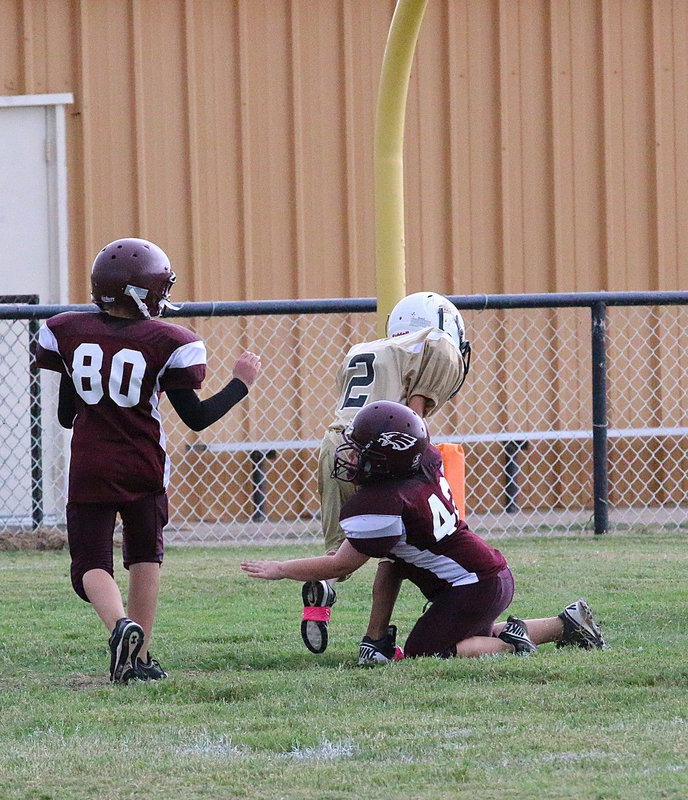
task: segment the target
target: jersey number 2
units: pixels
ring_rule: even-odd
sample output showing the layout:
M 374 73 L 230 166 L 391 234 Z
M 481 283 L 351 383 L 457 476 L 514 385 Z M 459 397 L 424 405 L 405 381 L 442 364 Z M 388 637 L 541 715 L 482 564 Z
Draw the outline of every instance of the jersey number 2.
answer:
M 374 373 L 373 364 L 375 357 L 375 353 L 365 353 L 352 357 L 347 366 L 347 371 L 350 375 L 347 382 L 344 400 L 342 404 L 341 408 L 362 408 L 366 403 L 370 394 L 362 390 L 372 384 L 374 380 Z
M 140 351 L 124 348 L 114 354 L 110 367 L 110 377 L 108 383 L 108 395 L 119 407 L 130 408 L 135 406 L 140 402 L 142 381 L 145 373 L 146 363 L 143 355 Z M 72 378 L 76 391 L 86 404 L 95 405 L 102 399 L 105 393 L 101 371 L 103 364 L 104 355 L 101 347 L 94 343 L 82 343 L 75 349 L 72 366 Z

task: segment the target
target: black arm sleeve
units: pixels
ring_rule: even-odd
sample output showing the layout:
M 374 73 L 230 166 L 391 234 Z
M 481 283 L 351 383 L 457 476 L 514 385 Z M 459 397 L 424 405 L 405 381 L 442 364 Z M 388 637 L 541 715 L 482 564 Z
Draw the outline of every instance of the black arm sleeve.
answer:
M 63 428 L 72 429 L 74 419 L 76 415 L 76 391 L 71 377 L 67 374 L 63 373 L 60 380 L 57 415 L 59 423 Z
M 225 388 L 211 397 L 201 401 L 193 389 L 175 389 L 167 390 L 167 394 L 172 405 L 183 422 L 194 431 L 201 431 L 218 420 L 248 394 L 248 389 L 244 382 L 237 378 L 233 378 Z

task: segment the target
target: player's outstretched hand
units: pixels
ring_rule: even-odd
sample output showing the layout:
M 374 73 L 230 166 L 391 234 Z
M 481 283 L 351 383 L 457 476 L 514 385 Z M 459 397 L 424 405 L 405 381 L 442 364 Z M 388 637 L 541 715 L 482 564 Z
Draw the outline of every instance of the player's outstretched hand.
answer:
M 277 561 L 252 561 L 248 562 L 242 562 L 240 566 L 251 577 L 269 580 L 276 580 L 282 578 L 280 571 L 281 562 Z
M 233 369 L 233 377 L 242 381 L 247 387 L 251 386 L 261 370 L 261 360 L 259 356 L 249 351 L 245 351 L 238 359 Z

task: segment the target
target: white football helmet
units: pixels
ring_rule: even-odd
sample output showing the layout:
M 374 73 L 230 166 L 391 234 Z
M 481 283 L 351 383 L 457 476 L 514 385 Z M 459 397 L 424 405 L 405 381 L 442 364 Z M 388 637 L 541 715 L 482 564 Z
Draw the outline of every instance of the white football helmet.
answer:
M 393 337 L 430 327 L 438 328 L 450 334 L 461 357 L 464 367 L 464 381 L 469 370 L 471 351 L 470 343 L 466 338 L 465 326 L 459 310 L 445 297 L 433 292 L 417 292 L 407 296 L 397 303 L 387 319 L 387 336 Z

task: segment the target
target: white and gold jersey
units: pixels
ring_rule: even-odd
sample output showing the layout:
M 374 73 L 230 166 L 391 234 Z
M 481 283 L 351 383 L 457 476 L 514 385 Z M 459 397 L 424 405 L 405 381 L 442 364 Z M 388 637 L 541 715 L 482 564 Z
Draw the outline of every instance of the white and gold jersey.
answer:
M 375 401 L 388 400 L 407 404 L 410 397 L 420 394 L 427 399 L 426 416 L 431 415 L 457 392 L 463 377 L 463 362 L 450 335 L 437 328 L 429 328 L 398 336 L 355 345 L 349 350 L 338 372 L 337 383 L 339 394 L 335 416 L 329 426 L 329 430 L 340 430 L 347 426 L 361 407 Z

